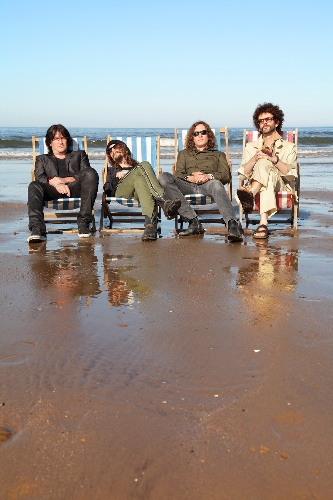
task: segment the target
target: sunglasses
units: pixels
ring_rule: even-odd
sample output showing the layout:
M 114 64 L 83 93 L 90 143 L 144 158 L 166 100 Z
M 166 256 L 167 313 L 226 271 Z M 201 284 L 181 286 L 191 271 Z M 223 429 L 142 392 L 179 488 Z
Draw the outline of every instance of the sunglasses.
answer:
M 274 120 L 274 117 L 266 117 L 268 118 L 261 119 L 260 118 L 259 123 L 262 124 L 266 122 L 270 122 Z
M 204 130 L 193 132 L 193 136 L 196 137 L 200 135 L 198 134 L 204 135 L 202 136 L 207 135 L 207 130 L 204 129 Z

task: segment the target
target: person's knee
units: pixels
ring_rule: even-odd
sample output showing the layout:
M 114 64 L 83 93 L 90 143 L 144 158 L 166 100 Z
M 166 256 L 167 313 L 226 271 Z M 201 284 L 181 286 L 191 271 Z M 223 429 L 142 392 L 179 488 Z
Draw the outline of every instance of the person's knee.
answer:
M 158 180 L 161 186 L 163 187 L 172 182 L 173 182 L 174 178 L 174 177 L 171 173 L 165 172 L 164 172 L 159 175 Z
M 28 195 L 32 195 L 38 193 L 43 193 L 43 189 L 40 182 L 36 181 L 32 181 L 29 185 L 28 188 Z
M 97 186 L 99 181 L 99 177 L 97 172 L 95 169 L 91 168 L 87 168 L 82 171 L 82 175 L 81 179 L 83 182 L 83 180 L 87 182 L 93 186 L 95 185 Z
M 222 183 L 218 180 L 212 180 L 211 183 L 211 189 L 214 194 L 222 194 L 222 195 L 226 192 L 224 187 Z

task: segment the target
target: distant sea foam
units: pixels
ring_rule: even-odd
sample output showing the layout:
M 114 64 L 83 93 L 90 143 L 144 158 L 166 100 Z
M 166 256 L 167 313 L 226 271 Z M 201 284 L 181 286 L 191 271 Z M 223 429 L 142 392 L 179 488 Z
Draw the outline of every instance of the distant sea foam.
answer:
M 88 140 L 88 149 L 91 159 L 99 160 L 104 158 L 105 153 L 106 139 L 109 134 L 114 137 L 119 136 L 139 136 L 144 135 L 155 136 L 160 135 L 162 139 L 161 148 L 161 158 L 173 158 L 173 145 L 174 129 L 168 128 L 153 128 L 149 129 L 145 128 L 122 129 L 106 128 L 69 128 L 70 132 L 73 137 L 86 135 Z M 45 135 L 46 129 L 39 127 L 25 127 L 21 128 L 17 127 L 0 127 L 0 160 L 32 160 L 31 136 L 42 137 Z M 309 158 L 333 157 L 333 127 L 299 127 L 298 157 Z M 240 158 L 242 154 L 243 128 L 229 128 L 229 153 L 231 158 Z M 295 127 L 284 127 L 289 130 Z M 224 148 L 223 139 L 222 141 L 222 148 Z

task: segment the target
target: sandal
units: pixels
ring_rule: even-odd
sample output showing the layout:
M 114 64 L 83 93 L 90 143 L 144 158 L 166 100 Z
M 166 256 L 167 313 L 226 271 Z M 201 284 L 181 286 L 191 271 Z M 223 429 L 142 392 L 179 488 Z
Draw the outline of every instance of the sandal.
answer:
M 252 192 L 245 189 L 238 189 L 237 192 L 237 196 L 242 206 L 244 213 L 251 213 L 253 210 L 254 202 L 254 198 Z
M 268 226 L 264 224 L 262 224 L 258 226 L 258 228 L 254 231 L 253 236 L 253 238 L 262 239 L 267 239 L 268 237 L 269 232 L 268 230 Z

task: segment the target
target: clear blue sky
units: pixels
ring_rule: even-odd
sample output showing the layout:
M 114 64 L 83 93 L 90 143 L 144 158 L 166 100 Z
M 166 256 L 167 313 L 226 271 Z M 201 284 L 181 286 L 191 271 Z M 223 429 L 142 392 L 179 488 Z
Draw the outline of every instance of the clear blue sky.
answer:
M 333 0 L 312 2 L 297 0 L 265 2 L 210 0 L 170 0 L 163 2 L 148 0 L 123 1 L 105 0 L 39 1 L 13 0 L 2 4 L 0 42 L 1 85 L 0 126 L 46 126 L 60 122 L 69 127 L 166 127 L 187 126 L 200 118 L 215 126 L 241 127 L 251 125 L 253 111 L 258 103 L 269 101 L 279 105 L 285 112 L 285 124 L 292 126 L 333 126 L 333 49 L 332 36 Z

